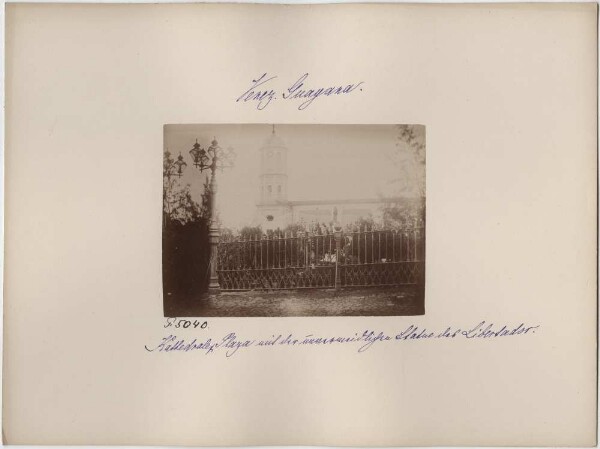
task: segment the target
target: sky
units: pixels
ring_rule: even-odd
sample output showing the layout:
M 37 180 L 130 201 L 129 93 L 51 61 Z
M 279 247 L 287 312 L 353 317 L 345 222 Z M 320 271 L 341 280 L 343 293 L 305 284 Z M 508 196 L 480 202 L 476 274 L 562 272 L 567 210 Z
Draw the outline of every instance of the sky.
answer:
M 394 195 L 392 179 L 398 176 L 398 168 L 390 163 L 389 154 L 397 150 L 397 128 L 393 125 L 291 125 L 275 124 L 275 132 L 284 142 L 288 150 L 288 200 L 345 199 L 377 198 L 380 194 Z M 217 203 L 222 224 L 227 227 L 238 228 L 250 223 L 254 217 L 255 205 L 258 199 L 259 151 L 272 132 L 272 125 L 256 124 L 240 125 L 165 125 L 164 130 L 164 150 L 169 150 L 175 158 L 181 152 L 188 165 L 179 181 L 181 185 L 190 184 L 193 198 L 199 202 L 207 172 L 201 173 L 193 165 L 189 152 L 196 140 L 206 149 L 214 137 L 222 148 L 232 147 L 236 154 L 235 167 L 217 173 L 218 192 Z

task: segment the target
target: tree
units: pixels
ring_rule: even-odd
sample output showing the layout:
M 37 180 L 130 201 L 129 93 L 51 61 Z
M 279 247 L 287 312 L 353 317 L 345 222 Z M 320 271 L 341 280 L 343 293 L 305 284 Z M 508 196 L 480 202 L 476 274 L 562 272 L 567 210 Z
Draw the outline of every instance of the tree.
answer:
M 292 223 L 287 225 L 284 229 L 284 233 L 287 233 L 295 236 L 296 235 L 300 232 L 306 232 L 306 227 L 304 223 L 300 222 L 301 223 Z
M 256 239 L 258 235 L 259 236 L 262 235 L 262 230 L 260 226 L 245 226 L 239 231 L 239 235 L 242 239 L 246 240 L 251 239 Z
M 163 176 L 163 289 L 165 313 L 172 316 L 185 301 L 195 300 L 206 291 L 208 285 L 210 249 L 209 236 L 210 205 L 211 197 L 210 186 L 207 180 L 204 184 L 204 190 L 199 204 L 192 197 L 189 184 L 181 185 L 180 176 L 186 165 L 181 156 L 175 161 L 167 150 L 164 155 Z
M 407 196 L 425 197 L 425 128 L 421 125 L 398 125 L 397 128 L 398 133 L 395 147 L 395 151 L 390 154 L 390 160 L 398 169 L 399 176 L 391 181 L 398 193 Z
M 210 204 L 211 198 L 210 183 L 205 179 L 201 202 L 201 205 L 192 198 L 189 183 L 182 187 L 179 181 L 182 168 L 186 166 L 185 162 L 179 161 L 175 161 L 167 150 L 164 154 L 163 175 L 163 208 L 164 224 L 176 222 L 182 225 L 191 222 L 197 222 L 201 220 L 210 218 Z
M 357 219 L 352 223 L 346 225 L 346 231 L 351 232 L 355 230 L 363 231 L 372 230 L 374 229 L 376 225 L 375 221 L 371 215 L 365 217 L 361 217 Z
M 426 186 L 425 169 L 425 127 L 421 125 L 397 125 L 397 139 L 394 151 L 389 156 L 390 161 L 397 169 L 399 176 L 390 182 L 395 195 L 403 199 L 400 201 L 390 202 L 383 207 L 383 218 L 385 227 L 398 227 L 413 226 L 417 222 L 425 219 L 425 190 Z

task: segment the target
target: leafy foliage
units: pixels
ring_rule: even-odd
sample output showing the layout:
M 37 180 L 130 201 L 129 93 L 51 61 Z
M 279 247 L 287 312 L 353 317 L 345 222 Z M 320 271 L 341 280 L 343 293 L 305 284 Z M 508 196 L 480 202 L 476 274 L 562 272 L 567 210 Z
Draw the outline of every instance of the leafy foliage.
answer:
M 245 226 L 240 230 L 239 234 L 241 238 L 245 239 L 249 239 L 256 238 L 256 236 L 261 235 L 262 231 L 260 226 Z
M 165 224 L 169 222 L 177 222 L 181 224 L 185 224 L 189 222 L 197 222 L 202 219 L 209 219 L 211 195 L 209 180 L 205 180 L 201 203 L 200 205 L 192 197 L 189 184 L 181 186 L 177 175 L 173 170 L 173 161 L 169 152 L 165 152 L 163 170 L 163 212 L 165 219 Z
M 358 219 L 353 223 L 346 226 L 347 231 L 362 230 L 369 230 L 374 229 L 375 225 L 376 225 L 375 221 L 371 215 L 366 217 L 362 217 Z
M 171 310 L 183 301 L 196 300 L 207 289 L 209 277 L 208 271 L 210 255 L 209 232 L 211 190 L 207 179 L 205 183 L 200 203 L 196 202 L 192 196 L 189 184 L 181 185 L 179 175 L 180 169 L 186 165 L 177 165 L 169 153 L 165 151 L 163 170 L 163 288 L 165 313 L 168 317 Z
M 423 126 L 417 125 L 398 125 L 397 129 L 398 133 L 394 152 L 390 156 L 390 160 L 397 168 L 399 176 L 392 181 L 394 193 L 404 199 L 401 201 L 388 203 L 383 208 L 383 220 L 385 228 L 399 228 L 413 226 L 425 220 L 425 161 L 425 130 Z
M 397 193 L 406 196 L 412 196 L 425 197 L 425 130 L 423 126 L 417 125 L 397 125 L 397 138 L 395 149 L 389 156 L 390 162 L 395 165 L 398 171 L 398 177 L 392 180 L 392 184 Z
M 421 225 L 424 219 L 425 208 L 424 207 L 424 202 L 420 199 L 407 199 L 401 202 L 391 203 L 386 204 L 383 209 L 383 224 L 386 229 L 399 229 L 408 228 Z

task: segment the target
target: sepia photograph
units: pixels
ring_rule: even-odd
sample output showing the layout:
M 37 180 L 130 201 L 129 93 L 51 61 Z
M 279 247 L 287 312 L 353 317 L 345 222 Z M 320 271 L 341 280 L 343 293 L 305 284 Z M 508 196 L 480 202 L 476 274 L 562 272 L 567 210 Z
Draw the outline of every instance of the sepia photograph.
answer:
M 272 316 L 380 316 L 421 315 L 425 313 L 425 127 L 421 125 L 331 125 L 246 124 L 242 125 L 164 125 L 163 205 L 163 295 L 165 316 Z

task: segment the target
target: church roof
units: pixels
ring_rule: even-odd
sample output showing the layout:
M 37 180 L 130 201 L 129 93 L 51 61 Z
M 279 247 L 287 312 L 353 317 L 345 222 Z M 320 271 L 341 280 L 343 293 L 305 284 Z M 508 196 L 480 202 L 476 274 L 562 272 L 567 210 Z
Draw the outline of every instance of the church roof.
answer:
M 285 147 L 284 141 L 275 133 L 275 129 L 273 131 L 269 136 L 264 142 L 262 148 L 270 148 L 281 147 Z
M 286 145 L 285 144 L 281 138 L 275 134 L 271 134 L 265 141 L 263 145 L 263 147 L 283 147 Z
M 376 204 L 392 202 L 399 202 L 410 201 L 410 198 L 398 197 L 390 197 L 388 198 L 376 198 L 354 199 L 331 199 L 309 200 L 304 200 L 288 201 L 288 205 L 289 204 L 293 206 L 314 205 L 324 205 L 347 204 Z
M 369 204 L 402 203 L 418 202 L 422 200 L 421 198 L 403 197 L 385 197 L 381 198 L 372 198 L 350 199 L 329 199 L 307 200 L 297 200 L 287 201 L 275 200 L 270 203 L 264 203 L 260 202 L 256 204 L 261 206 L 265 205 L 277 205 L 289 207 L 300 206 L 338 205 L 345 204 L 351 204 L 355 205 L 360 204 Z

